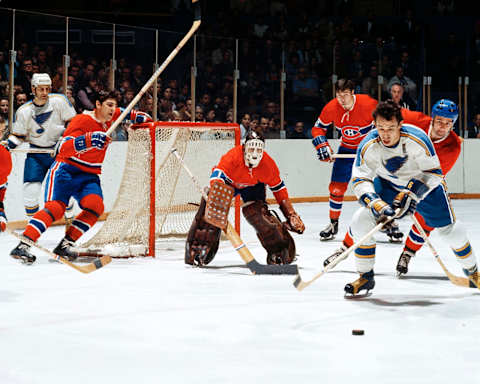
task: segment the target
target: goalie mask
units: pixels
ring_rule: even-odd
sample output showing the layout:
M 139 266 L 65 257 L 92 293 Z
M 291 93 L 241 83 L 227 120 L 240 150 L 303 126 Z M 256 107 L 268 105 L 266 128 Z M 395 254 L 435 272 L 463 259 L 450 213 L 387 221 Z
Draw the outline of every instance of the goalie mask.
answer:
M 249 131 L 246 136 L 243 148 L 245 165 L 249 168 L 253 168 L 257 167 L 262 159 L 265 145 L 265 140 L 262 135 L 254 131 Z

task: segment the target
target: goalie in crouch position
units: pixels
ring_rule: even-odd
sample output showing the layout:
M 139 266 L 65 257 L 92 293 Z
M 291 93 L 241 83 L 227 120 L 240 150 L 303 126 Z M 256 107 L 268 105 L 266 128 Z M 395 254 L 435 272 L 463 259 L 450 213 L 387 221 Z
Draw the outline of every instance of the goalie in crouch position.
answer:
M 304 232 L 305 226 L 293 207 L 289 199 L 287 189 L 280 177 L 279 170 L 274 160 L 264 151 L 265 141 L 263 137 L 254 131 L 248 131 L 243 146 L 238 146 L 228 151 L 214 168 L 210 178 L 210 184 L 223 183 L 234 188 L 234 194 L 240 194 L 243 201 L 242 212 L 246 219 L 255 229 L 260 242 L 267 252 L 267 264 L 291 264 L 295 258 L 295 243 L 288 231 L 292 231 L 300 234 Z M 190 229 L 186 244 L 185 263 L 193 265 L 205 265 L 212 261 L 218 249 L 221 229 L 205 221 L 204 215 L 207 202 L 203 199 Z M 269 210 L 266 200 L 266 185 L 268 185 L 278 203 L 287 221 L 282 223 L 274 211 Z

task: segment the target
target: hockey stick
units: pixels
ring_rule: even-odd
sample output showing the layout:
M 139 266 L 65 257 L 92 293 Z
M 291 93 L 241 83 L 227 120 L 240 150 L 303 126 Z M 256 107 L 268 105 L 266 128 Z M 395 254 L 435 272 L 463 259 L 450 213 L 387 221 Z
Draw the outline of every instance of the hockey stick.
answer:
M 378 224 L 360 239 L 341 254 L 334 260 L 330 263 L 321 271 L 315 275 L 314 275 L 312 279 L 306 281 L 302 280 L 302 279 L 299 273 L 293 283 L 293 284 L 297 290 L 301 291 L 319 278 L 324 274 L 328 272 L 332 269 L 341 261 L 347 258 L 352 252 L 366 241 L 377 232 L 381 230 L 384 226 L 394 220 L 396 216 L 393 216 L 383 222 Z
M 333 159 L 354 159 L 356 156 L 356 154 L 332 154 L 330 157 Z
M 229 221 L 228 220 L 226 229 L 224 229 L 224 233 L 231 243 L 234 248 L 246 264 L 252 273 L 257 275 L 268 274 L 274 275 L 281 274 L 286 274 L 291 275 L 298 274 L 298 266 L 289 264 L 287 265 L 266 265 L 258 263 L 238 234 Z M 196 188 L 201 194 L 206 201 L 208 197 L 196 178 L 192 173 L 178 153 L 175 147 L 171 151 L 176 157 L 182 166 L 189 175 L 193 182 Z
M 451 282 L 456 285 L 465 287 L 469 287 L 471 282 L 478 288 L 480 289 L 474 281 L 468 278 L 456 276 L 449 272 L 442 260 L 440 258 L 438 253 L 432 244 L 429 238 L 426 234 L 424 230 L 417 219 L 413 214 L 412 217 L 412 221 L 427 245 L 430 249 L 433 255 Z
M 33 148 L 16 148 L 10 150 L 11 152 L 24 153 L 40 153 L 53 154 L 55 150 L 51 149 Z
M 6 231 L 21 241 L 29 245 L 37 248 L 46 253 L 51 257 L 60 262 L 75 269 L 80 272 L 87 274 L 99 269 L 112 261 L 111 257 L 107 255 L 102 257 L 95 260 L 91 263 L 84 265 L 79 265 L 75 264 L 43 247 L 29 239 L 23 236 L 18 234 L 7 227 Z
M 124 119 L 130 111 L 139 101 L 143 95 L 174 58 L 200 26 L 201 22 L 201 9 L 199 0 L 192 0 L 192 4 L 194 12 L 194 21 L 190 29 L 184 37 L 156 71 L 155 71 L 151 77 L 124 110 L 111 126 L 106 133 L 109 137 L 112 133 Z

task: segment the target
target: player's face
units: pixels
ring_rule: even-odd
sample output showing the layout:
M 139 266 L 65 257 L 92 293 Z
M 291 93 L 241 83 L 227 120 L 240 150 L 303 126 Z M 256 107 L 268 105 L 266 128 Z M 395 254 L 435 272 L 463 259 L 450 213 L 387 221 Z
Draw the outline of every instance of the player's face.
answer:
M 383 117 L 377 116 L 375 123 L 376 128 L 379 134 L 381 140 L 384 145 L 390 147 L 395 145 L 399 142 L 400 138 L 400 134 L 401 122 L 399 122 L 395 119 L 387 120 Z
M 117 106 L 117 101 L 114 99 L 106 99 L 101 105 L 97 100 L 97 106 L 96 115 L 98 119 L 102 122 L 106 122 L 111 120 L 113 117 L 113 115 Z
M 440 116 L 435 116 L 433 120 L 432 129 L 430 133 L 431 139 L 436 140 L 440 139 L 448 135 L 450 131 L 453 127 L 453 121 L 452 119 Z
M 32 92 L 34 95 L 34 103 L 38 105 L 42 105 L 46 103 L 48 99 L 48 95 L 51 91 L 51 86 L 47 85 L 40 85 L 36 87 L 32 87 Z
M 348 110 L 353 106 L 354 99 L 353 95 L 353 91 L 349 90 L 345 90 L 347 91 L 340 91 L 336 92 L 336 98 L 338 102 L 342 107 L 343 109 Z

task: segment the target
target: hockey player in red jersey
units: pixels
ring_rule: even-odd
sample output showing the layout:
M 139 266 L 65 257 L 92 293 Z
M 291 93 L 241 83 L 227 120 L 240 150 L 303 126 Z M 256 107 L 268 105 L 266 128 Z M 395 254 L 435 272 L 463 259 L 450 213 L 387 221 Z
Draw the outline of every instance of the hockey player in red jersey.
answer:
M 0 144 L 0 232 L 2 232 L 6 229 L 7 219 L 4 209 L 4 203 L 3 203 L 6 191 L 7 185 L 7 179 L 12 169 L 12 164 L 11 157 L 9 151 L 5 146 Z M 0 138 L 4 132 L 1 131 L 0 130 Z
M 358 146 L 361 141 L 373 127 L 372 113 L 377 105 L 377 101 L 366 95 L 354 93 L 354 84 L 351 80 L 339 79 L 335 84 L 336 98 L 327 103 L 320 114 L 312 130 L 313 143 L 320 161 L 332 162 L 332 151 L 326 137 L 327 128 L 332 124 L 341 136 L 341 141 L 338 154 L 355 154 Z M 344 195 L 351 177 L 353 159 L 338 158 L 334 161 L 329 189 L 330 222 L 325 229 L 320 232 L 320 240 L 331 240 L 338 232 L 338 223 L 341 212 Z M 399 227 L 395 225 L 386 233 L 391 239 L 397 241 L 404 235 L 398 232 Z
M 111 140 L 106 134 L 109 125 L 114 115 L 117 105 L 117 91 L 107 92 L 101 91 L 95 97 L 95 109 L 76 116 L 71 121 L 56 149 L 58 153 L 46 176 L 44 208 L 36 213 L 29 222 L 22 235 L 35 243 L 44 231 L 55 221 L 62 217 L 71 195 L 76 199 L 82 211 L 73 221 L 65 236 L 52 252 L 73 261 L 77 256 L 70 248 L 79 237 L 94 225 L 104 210 L 103 199 L 99 176 L 107 148 Z M 14 258 L 19 259 L 28 264 L 35 262 L 35 256 L 30 253 L 30 246 L 21 241 L 9 254 Z
M 458 117 L 458 107 L 454 102 L 446 99 L 442 99 L 435 103 L 432 108 L 431 117 L 425 115 L 419 112 L 413 112 L 402 108 L 402 115 L 404 119 L 404 124 L 411 124 L 420 128 L 426 132 L 432 141 L 441 165 L 443 175 L 445 175 L 451 170 L 458 158 L 461 151 L 462 139 L 453 131 L 453 127 Z M 396 267 L 398 275 L 407 274 L 409 261 L 423 245 L 424 241 L 416 227 L 412 225 Z M 421 225 L 428 236 L 434 228 L 427 225 L 424 218 L 416 211 L 415 216 Z
M 290 264 L 295 258 L 295 243 L 288 231 L 303 233 L 305 226 L 291 204 L 286 187 L 280 176 L 279 170 L 275 162 L 264 149 L 265 143 L 264 137 L 254 131 L 248 131 L 243 145 L 231 149 L 223 156 L 213 170 L 210 179 L 211 184 L 219 181 L 235 188 L 235 194 L 240 194 L 243 201 L 242 211 L 247 221 L 255 228 L 257 235 L 263 246 L 267 251 L 267 264 Z M 205 222 L 203 215 L 205 207 L 205 201 L 203 201 L 189 232 L 186 246 L 185 263 L 190 264 L 206 265 L 213 259 L 217 250 L 220 236 L 220 229 Z M 272 214 L 266 202 L 266 185 L 270 188 L 284 215 L 287 219 L 287 223 L 281 223 L 276 213 Z

